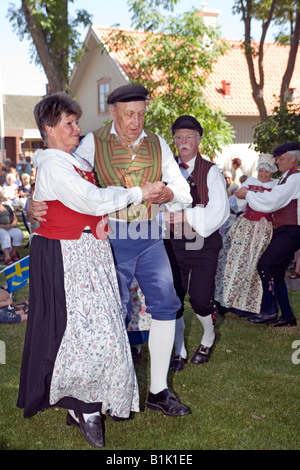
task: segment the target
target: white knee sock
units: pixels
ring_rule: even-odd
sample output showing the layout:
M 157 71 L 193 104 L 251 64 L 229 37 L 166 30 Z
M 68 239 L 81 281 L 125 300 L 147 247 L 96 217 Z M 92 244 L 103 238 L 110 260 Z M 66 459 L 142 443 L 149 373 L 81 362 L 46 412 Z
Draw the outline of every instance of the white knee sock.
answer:
M 201 316 L 198 314 L 196 314 L 203 327 L 204 330 L 203 335 L 201 341 L 202 344 L 207 347 L 211 347 L 213 344 L 215 337 L 214 327 L 212 319 L 212 315 L 205 316 L 205 317 Z
M 184 332 L 185 326 L 184 319 L 185 318 L 181 317 L 177 319 L 176 318 L 175 337 L 174 343 L 175 351 L 175 356 L 181 355 L 184 359 L 187 357 L 187 353 L 184 342 Z
M 151 324 L 148 344 L 150 355 L 150 393 L 156 394 L 165 389 L 168 388 L 167 383 L 167 378 L 171 355 L 174 343 L 175 327 L 175 320 L 161 321 L 152 319 Z

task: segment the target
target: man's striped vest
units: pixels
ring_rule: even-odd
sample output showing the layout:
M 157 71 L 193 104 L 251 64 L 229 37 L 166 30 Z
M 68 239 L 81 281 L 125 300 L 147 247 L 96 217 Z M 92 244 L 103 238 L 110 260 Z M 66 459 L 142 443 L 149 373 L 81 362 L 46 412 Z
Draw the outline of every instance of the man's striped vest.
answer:
M 152 182 L 161 181 L 162 176 L 161 161 L 161 149 L 158 136 L 146 131 L 147 137 L 144 137 L 142 142 L 136 151 L 130 151 L 124 148 L 115 135 L 110 133 L 112 123 L 108 123 L 98 130 L 94 132 L 95 146 L 95 158 L 94 169 L 100 187 L 105 188 L 109 186 L 120 186 L 127 188 L 144 185 L 146 181 Z M 110 217 L 128 221 L 128 222 L 145 220 L 156 217 L 160 207 L 152 207 L 150 203 L 144 202 L 138 205 L 130 204 L 126 209 L 110 214 Z M 133 153 L 135 156 L 134 160 L 132 157 Z
M 288 205 L 278 210 L 273 213 L 273 225 L 274 229 L 286 225 L 300 225 L 300 199 L 293 199 Z M 289 176 L 293 174 L 298 173 L 299 185 L 300 183 L 300 172 L 297 165 L 288 172 L 286 176 L 279 184 L 284 184 Z
M 191 187 L 191 195 L 193 199 L 192 206 L 193 207 L 197 205 L 201 204 L 205 207 L 208 203 L 208 195 L 207 176 L 210 168 L 215 164 L 211 162 L 202 158 L 199 152 L 196 158 L 194 169 L 187 181 L 188 181 Z

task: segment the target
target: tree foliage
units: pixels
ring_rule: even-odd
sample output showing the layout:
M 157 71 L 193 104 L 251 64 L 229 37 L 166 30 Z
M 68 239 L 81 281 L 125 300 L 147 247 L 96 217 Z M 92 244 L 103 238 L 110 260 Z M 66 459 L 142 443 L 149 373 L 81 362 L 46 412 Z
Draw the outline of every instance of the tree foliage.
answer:
M 262 121 L 267 120 L 267 111 L 264 99 L 264 45 L 267 33 L 271 24 L 275 25 L 280 29 L 275 39 L 281 44 L 289 46 L 289 55 L 286 69 L 282 78 L 280 96 L 278 97 L 279 105 L 285 107 L 288 102 L 289 96 L 289 86 L 293 74 L 300 36 L 300 0 L 236 0 L 233 10 L 234 13 L 240 14 L 244 24 L 244 47 L 254 99 L 256 103 Z M 251 23 L 254 19 L 260 21 L 262 26 L 260 42 L 256 45 L 252 42 Z M 259 71 L 255 71 L 255 61 L 257 61 Z
M 288 104 L 285 106 L 276 106 L 271 116 L 257 126 L 254 131 L 254 149 L 260 153 L 271 153 L 276 146 L 286 142 L 298 142 L 300 145 L 300 105 Z
M 137 47 L 134 38 L 125 31 L 116 34 L 112 39 L 114 48 L 119 47 L 126 52 L 131 69 L 130 76 L 134 77 L 131 81 L 137 83 L 141 83 L 149 89 L 154 100 L 150 104 L 146 119 L 146 125 L 153 131 L 165 137 L 168 142 L 172 145 L 171 127 L 176 118 L 183 114 L 192 115 L 201 122 L 204 129 L 204 133 L 201 143 L 201 152 L 211 158 L 219 151 L 232 142 L 233 134 L 233 129 L 220 111 L 214 111 L 205 98 L 203 93 L 214 63 L 219 55 L 224 53 L 226 49 L 225 43 L 220 40 L 218 29 L 211 27 L 207 27 L 199 16 L 195 15 L 195 10 L 175 17 L 165 17 L 161 16 L 155 26 L 156 32 L 148 31 L 141 48 Z M 146 24 L 155 25 L 145 17 Z M 134 3 L 142 3 L 144 7 L 147 2 L 143 1 Z
M 85 10 L 76 10 L 76 18 L 70 18 L 68 11 L 68 5 L 75 0 L 22 0 L 20 9 L 16 7 L 15 4 L 11 4 L 8 12 L 8 16 L 14 28 L 20 39 L 28 38 L 31 43 L 31 57 L 37 64 L 42 66 L 48 79 L 51 92 L 62 91 L 67 91 L 70 71 L 73 66 L 77 63 L 83 51 L 81 42 L 79 38 L 78 28 L 81 26 L 88 26 L 91 22 L 91 15 Z

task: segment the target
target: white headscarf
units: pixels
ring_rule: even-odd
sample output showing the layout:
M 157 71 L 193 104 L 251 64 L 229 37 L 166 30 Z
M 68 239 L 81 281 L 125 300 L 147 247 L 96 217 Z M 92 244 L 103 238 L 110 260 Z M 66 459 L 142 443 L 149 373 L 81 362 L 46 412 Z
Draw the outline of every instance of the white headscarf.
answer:
M 268 172 L 273 173 L 277 172 L 278 170 L 277 166 L 275 164 L 275 158 L 270 154 L 261 154 L 259 157 L 258 162 L 258 166 L 257 164 L 256 171 L 257 171 L 262 168 L 265 168 Z

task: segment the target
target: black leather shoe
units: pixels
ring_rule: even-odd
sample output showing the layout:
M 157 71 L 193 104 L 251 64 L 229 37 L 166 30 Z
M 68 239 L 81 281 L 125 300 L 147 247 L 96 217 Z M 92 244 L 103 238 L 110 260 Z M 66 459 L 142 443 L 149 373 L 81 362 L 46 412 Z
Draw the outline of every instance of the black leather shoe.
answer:
M 212 351 L 213 346 L 211 347 L 207 347 L 201 344 L 200 345 L 196 351 L 195 352 L 191 360 L 191 363 L 199 365 L 200 364 L 208 362 L 210 356 Z
M 249 321 L 253 323 L 263 324 L 278 320 L 278 314 L 276 313 L 270 315 L 262 313 L 258 313 L 260 314 L 255 315 L 252 317 L 248 318 L 248 322 Z
M 131 411 L 129 417 L 123 418 L 122 417 L 112 416 L 112 420 L 118 422 L 132 420 L 134 417 L 133 411 L 132 413 Z
M 184 367 L 184 366 L 187 362 L 187 359 L 182 357 L 181 355 L 177 355 L 179 356 L 174 356 L 174 357 L 170 363 L 170 370 L 177 372 L 182 371 Z
M 76 418 L 77 416 L 78 421 L 73 418 L 69 412 L 67 415 L 66 422 L 68 426 L 78 427 L 85 438 L 90 445 L 97 448 L 101 448 L 105 446 L 104 437 L 104 424 L 100 415 L 94 415 L 89 418 L 85 421 L 82 413 L 76 413 Z
M 190 414 L 190 410 L 184 405 L 178 402 L 177 398 L 167 389 L 165 389 L 157 394 L 153 394 L 149 392 L 146 404 L 147 407 L 153 410 L 157 410 L 162 411 L 165 415 L 174 417 L 183 416 Z
M 283 319 L 282 316 L 276 321 L 274 321 L 267 324 L 270 326 L 276 327 L 289 326 L 295 326 L 297 325 L 297 321 L 296 318 L 287 319 Z

